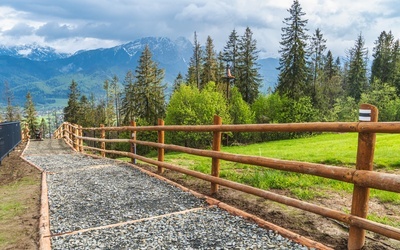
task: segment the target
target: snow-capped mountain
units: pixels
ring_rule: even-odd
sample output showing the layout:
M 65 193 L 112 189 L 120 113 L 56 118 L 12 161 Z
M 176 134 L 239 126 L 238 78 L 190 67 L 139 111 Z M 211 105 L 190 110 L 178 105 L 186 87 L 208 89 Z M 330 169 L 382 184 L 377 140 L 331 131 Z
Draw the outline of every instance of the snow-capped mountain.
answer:
M 6 47 L 0 45 L 0 93 L 4 91 L 4 81 L 8 82 L 14 95 L 15 101 L 23 105 L 27 93 L 29 90 L 36 104 L 42 104 L 56 103 L 59 99 L 67 99 L 69 86 L 72 80 L 76 81 L 82 94 L 88 96 L 92 93 L 100 97 L 104 95 L 103 83 L 106 79 L 110 79 L 116 74 L 122 86 L 126 74 L 130 69 L 133 73 L 137 67 L 140 55 L 147 44 L 153 56 L 153 61 L 157 62 L 159 67 L 165 70 L 165 76 L 164 81 L 168 86 L 166 95 L 169 95 L 172 84 L 178 74 L 186 75 L 188 64 L 193 53 L 193 44 L 187 39 L 182 37 L 175 40 L 163 37 L 146 37 L 124 44 L 110 48 L 103 48 L 77 52 L 71 55 L 57 53 L 53 48 L 40 46 L 36 44 L 31 45 Z M 260 64 L 260 73 L 264 78 L 264 87 L 259 91 L 266 92 L 267 88 L 275 83 L 277 74 L 277 59 L 261 59 Z M 5 102 L 0 97 L 0 103 Z
M 35 61 L 48 61 L 55 60 L 65 58 L 70 54 L 63 53 L 59 53 L 53 48 L 46 46 L 41 46 L 35 43 L 33 44 L 13 46 L 8 46 L 0 45 L 0 56 L 3 55 L 9 56 L 17 58 L 26 58 Z

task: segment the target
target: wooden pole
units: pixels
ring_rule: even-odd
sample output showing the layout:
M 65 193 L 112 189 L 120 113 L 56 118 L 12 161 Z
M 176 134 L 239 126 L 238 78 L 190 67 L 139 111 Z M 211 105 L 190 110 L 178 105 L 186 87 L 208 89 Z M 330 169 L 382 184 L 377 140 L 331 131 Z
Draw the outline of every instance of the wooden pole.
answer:
M 79 139 L 79 152 L 83 152 L 83 139 Z M 78 130 L 78 134 L 81 138 L 83 136 L 82 127 L 80 124 Z
M 165 136 L 165 134 L 163 130 L 159 130 L 161 131 L 158 131 L 158 143 L 163 144 L 164 144 Z M 158 148 L 158 161 L 163 162 L 164 160 L 164 148 Z M 164 120 L 160 119 L 158 119 L 158 126 L 164 126 Z M 158 166 L 158 173 L 161 174 L 164 172 L 164 168 L 160 166 Z
M 136 145 L 135 143 L 131 143 L 130 146 L 130 151 L 131 153 L 136 155 Z M 136 130 L 134 130 L 131 134 L 131 138 L 132 140 L 136 140 Z M 136 127 L 136 123 L 135 121 L 131 121 L 130 124 L 130 126 Z M 131 158 L 131 163 L 136 164 L 136 158 L 132 157 Z
M 72 126 L 73 134 L 73 146 L 75 150 L 75 151 L 79 151 L 79 142 L 77 137 L 79 132 L 78 133 L 78 128 L 74 126 L 73 128 Z
M 219 131 L 214 131 L 213 134 L 213 141 L 212 150 L 215 151 L 220 151 L 221 145 L 221 132 Z M 216 157 L 212 157 L 212 166 L 211 175 L 215 177 L 219 177 L 220 167 L 220 159 Z M 222 120 L 220 116 L 214 115 L 214 122 L 213 120 L 214 125 L 222 125 Z M 217 193 L 218 189 L 218 184 L 212 182 L 211 185 L 211 194 L 213 194 Z
M 101 129 L 102 127 L 101 134 L 101 139 L 105 139 L 105 135 L 104 124 L 100 124 Z M 101 149 L 104 150 L 105 150 L 105 142 L 101 142 Z M 101 151 L 101 156 L 104 157 L 105 157 L 105 152 L 103 151 Z
M 356 170 L 362 170 L 373 171 L 373 163 L 376 135 L 376 133 L 360 132 L 358 136 L 358 144 L 356 166 Z M 366 218 L 368 213 L 368 207 L 370 188 L 364 187 L 358 185 L 354 185 L 352 202 L 351 215 L 357 216 L 362 218 Z M 348 247 L 349 250 L 360 249 L 365 245 L 365 230 L 356 226 L 350 226 L 349 234 Z M 360 122 L 378 122 L 378 110 L 375 106 L 368 104 L 360 104 L 360 116 L 359 118 Z
M 63 126 L 63 135 L 62 135 L 64 139 L 65 140 L 66 140 L 67 132 L 67 125 L 64 121 Z

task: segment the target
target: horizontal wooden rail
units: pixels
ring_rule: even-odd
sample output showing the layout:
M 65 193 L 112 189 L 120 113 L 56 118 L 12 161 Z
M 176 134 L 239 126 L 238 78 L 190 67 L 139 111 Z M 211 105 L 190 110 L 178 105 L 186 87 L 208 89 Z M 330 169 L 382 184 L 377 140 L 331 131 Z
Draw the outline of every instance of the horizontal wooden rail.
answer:
M 99 131 L 103 130 L 110 131 L 173 131 L 196 132 L 216 132 L 214 131 L 223 132 L 358 132 L 381 133 L 400 133 L 400 122 L 367 122 L 369 123 L 361 122 L 311 122 L 309 123 L 299 123 L 277 124 L 257 124 L 235 125 L 176 125 L 154 126 L 147 126 L 137 127 L 129 126 L 96 128 L 83 128 L 83 130 L 94 131 Z
M 162 144 L 153 142 L 125 139 L 101 139 L 86 137 L 77 137 L 86 140 L 101 142 L 118 142 L 135 143 L 141 145 L 186 153 L 206 157 L 213 157 L 228 161 L 259 166 L 266 167 L 278 170 L 295 172 L 299 173 L 312 175 L 341 181 L 356 184 L 361 186 L 400 193 L 400 175 L 369 171 L 359 170 L 322 164 L 295 161 L 285 160 L 263 157 L 229 153 L 197 149 L 174 145 L 168 144 Z
M 304 123 L 270 124 L 222 125 L 214 119 L 214 125 L 164 125 L 163 121 L 159 120 L 159 126 L 149 126 L 137 127 L 134 122 L 131 126 L 115 127 L 85 128 L 67 123 L 59 128 L 58 135 L 62 135 L 68 144 L 73 145 L 76 151 L 87 149 L 101 152 L 102 157 L 108 154 L 120 155 L 129 157 L 134 161 L 139 160 L 157 166 L 160 174 L 164 168 L 172 170 L 211 182 L 211 191 L 217 192 L 218 184 L 251 194 L 337 220 L 350 224 L 348 249 L 361 249 L 365 242 L 365 229 L 400 241 L 400 229 L 367 220 L 369 195 L 369 189 L 371 188 L 400 193 L 400 175 L 373 171 L 373 161 L 376 137 L 376 133 L 400 133 L 400 122 L 377 122 L 378 110 L 374 106 L 363 103 L 360 107 L 360 122 L 318 122 Z M 258 156 L 228 153 L 219 151 L 221 132 L 353 132 L 358 133 L 358 143 L 355 169 L 315 163 L 276 159 Z M 219 178 L 219 160 L 223 160 L 273 169 L 317 176 L 354 184 L 351 214 L 334 210 L 246 185 Z M 213 163 L 211 175 L 201 173 L 164 162 L 164 150 L 176 151 L 211 158 Z M 204 132 L 213 134 L 213 150 L 198 149 L 163 143 L 165 131 L 176 132 Z M 158 160 L 150 159 L 136 154 L 136 145 L 143 145 L 158 149 Z M 136 132 L 151 131 L 158 133 L 158 142 L 153 142 L 136 140 Z M 105 131 L 115 131 L 130 132 L 129 139 L 105 139 Z M 106 149 L 106 143 L 130 143 L 130 152 L 124 152 Z M 82 130 L 91 131 L 100 131 L 101 138 L 82 137 Z M 82 140 L 99 142 L 100 149 L 95 147 L 82 146 Z
M 144 162 L 158 166 L 195 177 L 207 181 L 214 183 L 237 190 L 241 191 L 290 206 L 337 220 L 346 223 L 346 224 L 358 226 L 366 229 L 394 239 L 400 240 L 400 230 L 390 226 L 374 222 L 355 216 L 350 215 L 343 212 L 338 211 L 288 197 L 277 194 L 250 186 L 223 179 L 184 168 L 173 164 L 162 162 L 131 153 L 112 150 L 103 150 L 91 147 L 85 147 L 85 148 L 112 154 L 135 158 Z

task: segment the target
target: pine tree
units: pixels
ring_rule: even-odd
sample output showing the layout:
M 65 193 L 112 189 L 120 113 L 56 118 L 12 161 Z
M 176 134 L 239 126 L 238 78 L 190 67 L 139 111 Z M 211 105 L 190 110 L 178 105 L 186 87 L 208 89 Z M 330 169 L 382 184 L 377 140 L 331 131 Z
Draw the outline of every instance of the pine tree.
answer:
M 400 95 L 400 41 L 398 40 L 396 40 L 393 47 L 393 64 L 394 70 L 393 75 L 393 79 L 389 80 L 393 82 L 393 84 L 396 88 L 398 95 Z
M 253 34 L 250 28 L 247 27 L 244 34 L 238 42 L 239 53 L 236 68 L 236 75 L 235 85 L 238 89 L 242 96 L 245 101 L 250 104 L 254 102 L 257 97 L 259 93 L 259 89 L 262 80 L 260 75 L 258 71 L 259 70 L 259 66 L 257 62 L 258 56 L 259 51 L 257 50 L 256 41 L 252 36 Z
M 108 126 L 112 126 L 114 123 L 115 119 L 114 105 L 112 91 L 112 87 L 109 80 L 107 79 L 106 79 L 103 84 L 103 88 L 105 91 L 105 113 L 104 111 L 105 117 L 105 125 Z
M 200 78 L 202 70 L 202 68 L 201 70 L 203 50 L 202 52 L 201 46 L 197 39 L 197 35 L 195 31 L 194 36 L 194 42 L 193 55 L 190 60 L 188 71 L 186 78 L 186 82 L 190 84 L 194 84 L 198 88 L 200 89 Z
M 234 29 L 231 33 L 227 42 L 223 50 L 222 56 L 222 60 L 225 62 L 224 69 L 227 63 L 228 64 L 230 68 L 232 76 L 236 74 L 235 69 L 236 71 L 236 63 L 238 59 L 239 53 L 238 43 L 239 37 L 237 34 L 236 30 Z
M 284 19 L 284 24 L 287 26 L 282 28 L 282 40 L 280 43 L 282 47 L 280 48 L 281 57 L 279 61 L 280 66 L 278 68 L 280 71 L 278 79 L 278 84 L 276 89 L 281 94 L 285 94 L 290 98 L 297 100 L 304 95 L 310 95 L 307 91 L 308 87 L 307 81 L 308 75 L 306 48 L 308 38 L 306 26 L 308 21 L 302 19 L 305 14 L 302 10 L 298 0 L 294 0 L 294 1 L 291 7 L 288 11 L 290 13 L 290 17 Z
M 317 104 L 318 102 L 322 97 L 316 95 L 319 95 L 318 91 L 322 84 L 321 82 L 322 80 L 321 73 L 322 75 L 323 69 L 324 53 L 326 49 L 326 39 L 323 39 L 323 35 L 320 30 L 321 29 L 317 28 L 311 39 L 310 54 L 311 58 L 312 70 L 312 99 L 314 104 Z
M 115 116 L 116 124 L 118 127 L 120 123 L 120 96 L 121 94 L 118 83 L 119 81 L 118 77 L 115 75 L 114 75 L 111 81 L 111 84 L 110 84 L 112 100 L 114 107 L 113 111 Z
M 349 69 L 347 78 L 347 95 L 355 99 L 356 103 L 360 100 L 362 92 L 366 90 L 368 85 L 367 72 L 367 62 L 368 52 L 364 45 L 365 44 L 363 36 L 360 34 L 357 39 L 353 48 L 349 52 Z
M 162 84 L 164 77 L 164 70 L 158 68 L 158 65 L 152 59 L 152 55 L 150 50 L 147 44 L 139 60 L 139 64 L 136 70 L 136 81 L 134 85 L 136 105 L 136 113 L 138 117 L 144 119 L 147 123 L 152 124 L 157 124 L 158 118 L 164 117 L 165 113 L 165 96 L 164 91 L 166 86 Z
M 31 95 L 29 91 L 26 96 L 25 111 L 24 109 L 25 117 L 25 123 L 28 124 L 28 127 L 31 132 L 32 136 L 37 127 L 37 121 L 36 119 L 37 115 L 33 100 Z
M 336 100 L 342 92 L 341 79 L 340 64 L 340 60 L 338 57 L 336 63 L 331 52 L 330 49 L 326 55 L 323 69 L 322 92 L 322 99 L 323 105 L 322 109 L 326 111 L 332 108 Z
M 4 99 L 6 100 L 7 104 L 6 111 L 6 115 L 5 119 L 8 121 L 14 121 L 16 120 L 15 109 L 12 104 L 14 97 L 12 90 L 10 88 L 8 81 L 4 81 Z
M 381 83 L 388 83 L 394 87 L 394 82 L 396 71 L 396 50 L 395 52 L 396 46 L 396 42 L 393 35 L 391 31 L 387 33 L 388 32 L 382 31 L 377 41 L 375 41 L 375 46 L 373 49 L 373 58 L 374 58 L 371 69 L 371 83 L 377 80 Z
M 208 36 L 203 59 L 202 71 L 200 85 L 200 89 L 202 89 L 207 83 L 211 81 L 216 82 L 218 73 L 217 70 L 217 62 L 216 53 L 215 53 L 213 41 L 210 36 Z
M 124 81 L 125 85 L 124 92 L 121 105 L 121 116 L 123 116 L 123 123 L 128 126 L 130 122 L 135 120 L 136 111 L 135 106 L 136 108 L 135 91 L 135 86 L 134 84 L 135 78 L 131 70 L 129 70 L 126 75 Z
M 79 109 L 79 104 L 80 92 L 79 92 L 77 83 L 76 83 L 73 79 L 69 88 L 69 97 L 67 105 L 64 109 L 64 121 L 66 121 L 72 123 L 78 123 Z
M 174 81 L 172 93 L 173 93 L 184 83 L 182 74 L 179 72 L 177 76 Z
M 45 135 L 48 128 L 45 118 L 42 117 L 39 127 L 39 130 L 42 131 L 42 135 L 44 136 Z

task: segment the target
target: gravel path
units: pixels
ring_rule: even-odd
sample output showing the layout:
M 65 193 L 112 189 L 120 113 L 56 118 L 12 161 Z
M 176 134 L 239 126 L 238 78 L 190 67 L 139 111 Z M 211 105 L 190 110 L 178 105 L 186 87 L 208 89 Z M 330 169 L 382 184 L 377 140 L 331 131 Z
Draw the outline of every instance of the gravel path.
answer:
M 197 198 L 191 194 L 122 163 L 107 159 L 96 159 L 75 153 L 60 140 L 47 140 L 38 142 L 32 141 L 24 153 L 25 158 L 48 172 L 47 178 L 50 218 L 50 230 L 53 235 L 51 239 L 52 249 L 309 249 L 283 237 L 272 231 L 263 229 L 257 225 L 216 207 L 208 205 L 204 200 Z

